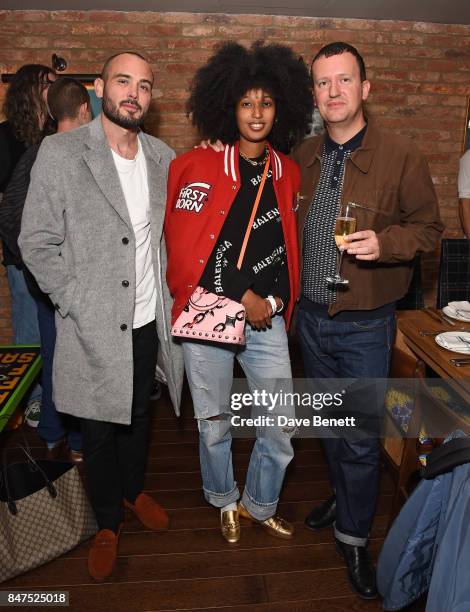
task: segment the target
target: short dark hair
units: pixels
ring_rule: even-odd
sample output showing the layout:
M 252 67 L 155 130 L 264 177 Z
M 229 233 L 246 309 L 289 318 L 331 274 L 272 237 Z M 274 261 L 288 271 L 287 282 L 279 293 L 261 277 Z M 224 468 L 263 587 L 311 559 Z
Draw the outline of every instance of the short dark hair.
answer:
M 64 76 L 57 79 L 49 88 L 47 96 L 47 101 L 51 118 L 57 122 L 66 119 L 74 119 L 78 116 L 79 108 L 86 103 L 90 108 L 90 97 L 86 88 L 83 84 L 73 78 Z
M 367 79 L 366 74 L 366 70 L 364 61 L 362 57 L 355 47 L 345 42 L 334 42 L 326 45 L 320 49 L 311 62 L 311 75 L 313 81 L 313 65 L 318 58 L 323 57 L 329 57 L 341 54 L 347 52 L 351 53 L 356 58 L 359 68 L 361 81 L 365 81 Z
M 107 80 L 110 65 L 113 60 L 118 57 L 125 54 L 133 55 L 147 62 L 148 64 L 148 59 L 141 54 L 141 53 L 133 51 L 123 51 L 112 55 L 105 62 L 101 71 L 101 78 L 105 81 Z
M 310 78 L 304 62 L 289 47 L 278 44 L 266 44 L 257 41 L 248 49 L 238 43 L 230 42 L 222 44 L 206 64 L 197 70 L 190 87 L 190 95 L 187 105 L 187 112 L 202 137 L 214 141 L 218 139 L 230 144 L 238 140 L 240 135 L 238 130 L 235 109 L 239 101 L 246 92 L 255 89 L 262 89 L 272 96 L 276 104 L 276 119 L 268 139 L 274 148 L 287 152 L 308 133 L 312 119 L 313 101 Z

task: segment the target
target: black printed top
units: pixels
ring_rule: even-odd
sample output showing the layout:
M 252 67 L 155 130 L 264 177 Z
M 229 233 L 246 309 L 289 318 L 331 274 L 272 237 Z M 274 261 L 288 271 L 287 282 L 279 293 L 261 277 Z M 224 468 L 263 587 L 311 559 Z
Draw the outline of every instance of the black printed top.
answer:
M 202 287 L 217 294 L 239 301 L 249 287 L 262 298 L 271 295 L 280 297 L 286 306 L 289 299 L 289 283 L 285 244 L 280 215 L 272 180 L 272 168 L 270 167 L 253 225 L 242 266 L 240 271 L 236 266 L 247 227 L 264 169 L 262 165 L 254 166 L 240 156 L 239 163 L 241 186 L 199 282 Z

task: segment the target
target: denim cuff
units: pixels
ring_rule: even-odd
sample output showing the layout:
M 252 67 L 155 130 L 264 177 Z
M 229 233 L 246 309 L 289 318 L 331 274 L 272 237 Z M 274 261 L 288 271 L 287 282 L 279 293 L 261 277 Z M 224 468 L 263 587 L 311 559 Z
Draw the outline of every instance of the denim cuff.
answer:
M 353 536 L 340 532 L 337 528 L 335 523 L 334 528 L 334 534 L 336 539 L 342 543 L 354 546 L 360 546 L 365 547 L 368 542 L 368 538 Z
M 229 504 L 237 502 L 240 496 L 239 490 L 236 483 L 231 491 L 224 493 L 218 493 L 204 489 L 203 490 L 205 499 L 212 505 L 218 508 L 221 508 Z
M 250 495 L 245 488 L 242 498 L 241 503 L 249 513 L 252 516 L 259 521 L 263 521 L 273 516 L 276 512 L 277 507 L 278 503 L 278 499 L 272 503 L 264 504 L 259 503 L 252 499 Z

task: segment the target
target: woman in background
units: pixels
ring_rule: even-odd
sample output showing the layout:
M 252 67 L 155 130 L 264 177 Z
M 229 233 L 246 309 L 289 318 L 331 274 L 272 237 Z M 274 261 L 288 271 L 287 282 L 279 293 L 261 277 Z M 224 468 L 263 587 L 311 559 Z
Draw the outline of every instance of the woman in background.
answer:
M 0 124 L 0 197 L 4 193 L 16 166 L 23 154 L 30 146 L 39 144 L 43 136 L 43 129 L 48 115 L 46 100 L 48 88 L 56 77 L 52 68 L 38 64 L 29 64 L 21 67 L 14 76 L 8 87 L 4 104 L 5 121 Z M 21 259 L 13 254 L 3 241 L 3 263 L 6 267 L 11 299 L 12 322 L 15 344 L 35 344 L 40 342 L 36 305 L 26 286 Z M 37 384 L 28 395 L 25 417 L 30 426 L 37 427 L 39 421 L 41 402 L 41 387 Z

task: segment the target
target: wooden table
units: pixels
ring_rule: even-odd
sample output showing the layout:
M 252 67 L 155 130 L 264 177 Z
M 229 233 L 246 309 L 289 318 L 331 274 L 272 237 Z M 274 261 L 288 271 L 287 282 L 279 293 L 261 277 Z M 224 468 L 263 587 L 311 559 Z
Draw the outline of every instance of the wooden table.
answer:
M 35 380 L 41 368 L 42 362 L 39 345 L 10 345 L 6 346 L 0 346 L 0 433 L 4 428 L 8 421 L 15 411 L 21 400 L 31 385 Z
M 398 327 L 406 344 L 433 372 L 446 381 L 450 388 L 458 394 L 469 407 L 470 405 L 470 364 L 458 367 L 451 363 L 450 359 L 465 356 L 440 347 L 435 341 L 435 336 L 420 336 L 420 330 L 433 331 L 470 331 L 470 323 L 463 323 L 456 320 L 456 327 L 446 323 L 440 323 L 429 316 L 425 310 L 403 311 L 398 318 Z M 453 426 L 462 428 L 470 434 L 470 426 L 468 422 L 455 415 L 449 410 L 447 416 L 452 418 Z

